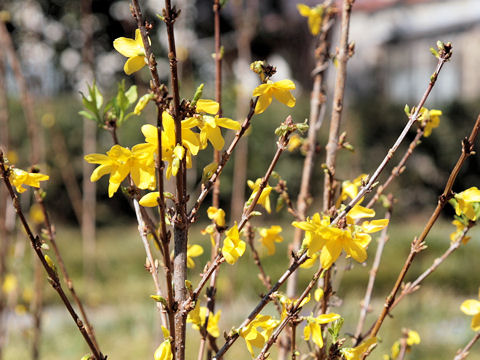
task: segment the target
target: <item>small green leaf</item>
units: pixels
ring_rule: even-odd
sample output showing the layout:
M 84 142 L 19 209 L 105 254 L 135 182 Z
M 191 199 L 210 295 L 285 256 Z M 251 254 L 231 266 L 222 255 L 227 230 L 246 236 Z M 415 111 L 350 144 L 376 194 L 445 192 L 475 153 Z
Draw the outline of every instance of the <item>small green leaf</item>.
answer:
M 411 111 L 410 113 L 410 108 L 408 104 L 406 104 L 404 108 L 404 111 L 408 118 L 409 116 L 410 118 Z
M 203 92 L 204 86 L 203 82 L 202 84 L 199 85 L 196 90 L 191 104 L 192 106 L 196 106 L 196 104 L 201 97 Z

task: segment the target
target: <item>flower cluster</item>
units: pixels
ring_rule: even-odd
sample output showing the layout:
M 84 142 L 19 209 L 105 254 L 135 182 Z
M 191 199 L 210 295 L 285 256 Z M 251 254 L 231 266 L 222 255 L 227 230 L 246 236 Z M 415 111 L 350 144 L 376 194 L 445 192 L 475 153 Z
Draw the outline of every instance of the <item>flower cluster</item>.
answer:
M 254 359 L 255 358 L 253 347 L 262 348 L 273 332 L 280 322 L 280 321 L 273 318 L 271 316 L 258 314 L 253 321 L 252 321 L 246 326 L 240 329 L 239 333 L 241 337 L 243 337 L 246 343 L 248 350 Z
M 307 249 L 307 256 L 314 257 L 316 253 L 320 252 L 320 261 L 323 268 L 327 269 L 337 260 L 343 249 L 349 257 L 350 256 L 359 262 L 364 262 L 367 257 L 366 249 L 371 240 L 370 234 L 381 230 L 388 225 L 388 219 L 381 219 L 369 221 L 365 221 L 360 225 L 356 225 L 357 221 L 364 218 L 370 218 L 375 216 L 375 211 L 361 206 L 357 204 L 347 214 L 344 228 L 335 227 L 330 224 L 330 218 L 326 216 L 321 217 L 319 213 L 314 214 L 313 217 L 301 222 L 293 222 L 292 225 L 305 231 L 305 237 L 302 246 Z

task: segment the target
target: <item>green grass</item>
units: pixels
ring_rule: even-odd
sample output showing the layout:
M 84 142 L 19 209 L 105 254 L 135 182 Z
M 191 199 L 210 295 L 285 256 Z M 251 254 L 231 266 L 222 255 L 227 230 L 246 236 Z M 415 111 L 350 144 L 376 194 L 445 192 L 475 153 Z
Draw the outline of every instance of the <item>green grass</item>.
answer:
M 153 302 L 148 296 L 154 292 L 150 275 L 144 269 L 145 256 L 135 224 L 100 229 L 98 234 L 95 283 L 86 284 L 82 280 L 82 247 L 77 229 L 58 228 L 58 241 L 78 292 L 88 305 L 91 320 L 94 325 L 101 348 L 112 359 L 151 359 L 154 350 L 162 339 Z M 468 245 L 461 248 L 429 278 L 418 292 L 409 296 L 393 311 L 393 318 L 387 318 L 380 334 L 381 343 L 370 358 L 379 359 L 389 352 L 394 341 L 400 337 L 402 328 L 414 329 L 420 333 L 423 342 L 407 355 L 411 359 L 452 359 L 457 349 L 464 346 L 474 334 L 469 327 L 471 318 L 460 312 L 459 306 L 465 299 L 476 297 L 480 283 L 480 263 L 477 255 L 480 251 L 477 233 L 472 232 L 472 239 Z M 257 270 L 248 251 L 235 267 L 224 263 L 218 279 L 217 306 L 222 312 L 220 331 L 228 331 L 242 321 L 265 291 L 257 275 Z M 45 283 L 45 299 L 44 328 L 41 351 L 43 360 L 77 360 L 88 351 L 80 335 L 52 289 Z M 375 247 L 375 239 L 371 244 L 367 266 L 342 260 L 338 262 L 334 279 L 338 306 L 330 309 L 346 318 L 342 336 L 347 337 L 355 331 L 359 308 Z M 409 250 L 410 241 L 421 229 L 419 225 L 394 226 L 378 274 L 371 314 L 366 318 L 368 327 L 383 306 L 384 300 Z M 407 277 L 407 281 L 411 281 L 448 247 L 448 235 L 454 228 L 448 224 L 438 224 L 427 239 L 428 249 L 419 255 Z M 31 330 L 28 324 L 29 316 L 25 315 L 10 323 L 9 338 L 5 351 L 5 360 L 26 359 L 30 357 Z M 265 268 L 275 282 L 288 265 L 287 243 L 278 245 L 275 257 L 262 257 Z M 188 334 L 187 359 L 195 359 L 199 338 L 189 326 Z M 231 350 L 230 359 L 249 359 L 244 342 L 240 339 Z M 199 235 L 199 226 L 191 228 L 191 242 L 202 244 L 208 251 L 210 242 L 207 237 Z M 315 269 L 301 269 L 299 278 L 300 286 L 306 285 Z M 32 275 L 26 263 L 22 270 L 22 279 L 26 285 Z M 209 257 L 207 253 L 196 260 L 196 270 L 202 269 Z M 471 351 L 470 359 L 480 359 L 480 344 Z M 291 239 L 292 228 L 284 223 L 284 239 Z M 263 312 L 275 315 L 275 309 L 270 304 Z M 25 263 L 31 260 L 30 252 L 26 252 Z M 198 276 L 192 276 L 192 284 L 198 283 Z

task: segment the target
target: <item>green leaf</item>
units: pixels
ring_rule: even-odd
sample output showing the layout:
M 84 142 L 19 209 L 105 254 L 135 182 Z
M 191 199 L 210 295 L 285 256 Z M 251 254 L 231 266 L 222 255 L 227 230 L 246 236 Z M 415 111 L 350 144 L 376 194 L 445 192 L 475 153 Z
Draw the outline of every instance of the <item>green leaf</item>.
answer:
M 78 112 L 79 115 L 91 120 L 95 121 L 97 120 L 95 116 L 91 113 L 87 111 L 86 111 L 83 110 Z
M 138 97 L 137 91 L 137 87 L 136 85 L 132 85 L 125 93 L 125 95 L 129 102 L 129 105 L 131 105 L 136 102 L 136 101 Z

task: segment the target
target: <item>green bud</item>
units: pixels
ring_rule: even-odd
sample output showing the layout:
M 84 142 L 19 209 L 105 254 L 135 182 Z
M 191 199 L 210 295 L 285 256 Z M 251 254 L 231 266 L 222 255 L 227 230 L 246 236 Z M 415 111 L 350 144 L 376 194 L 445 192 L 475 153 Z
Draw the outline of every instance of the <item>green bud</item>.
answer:
M 168 305 L 166 299 L 159 295 L 150 295 L 150 299 L 151 298 L 157 302 L 163 303 L 161 304 L 165 307 L 169 306 Z
M 201 97 L 203 92 L 204 86 L 204 85 L 202 82 L 197 88 L 194 95 L 193 99 L 191 103 L 192 106 L 196 106 L 196 104 Z

